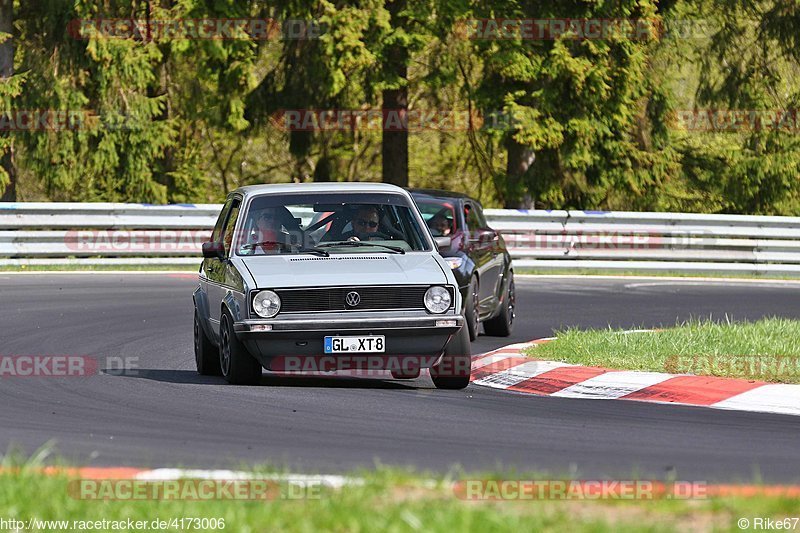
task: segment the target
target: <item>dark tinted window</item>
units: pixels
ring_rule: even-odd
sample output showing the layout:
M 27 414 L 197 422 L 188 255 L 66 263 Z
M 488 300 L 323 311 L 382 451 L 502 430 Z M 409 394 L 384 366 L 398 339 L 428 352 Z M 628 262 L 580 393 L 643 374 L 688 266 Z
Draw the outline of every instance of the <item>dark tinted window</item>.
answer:
M 228 198 L 221 211 L 214 228 L 211 241 L 215 242 L 219 242 L 221 239 L 222 232 L 225 221 L 231 205 L 233 201 L 232 197 Z
M 476 203 L 473 203 L 474 216 L 480 228 L 489 228 L 488 223 L 485 218 L 481 205 Z
M 232 203 L 227 221 L 224 228 L 224 244 L 226 256 L 230 255 L 231 248 L 233 240 L 235 227 L 239 216 L 241 205 L 241 200 L 235 197 Z
M 464 211 L 467 228 L 469 232 L 473 232 L 479 230 L 485 226 L 485 220 L 483 221 L 484 225 L 481 224 L 482 220 L 480 214 L 476 208 L 475 205 L 470 202 L 465 204 Z

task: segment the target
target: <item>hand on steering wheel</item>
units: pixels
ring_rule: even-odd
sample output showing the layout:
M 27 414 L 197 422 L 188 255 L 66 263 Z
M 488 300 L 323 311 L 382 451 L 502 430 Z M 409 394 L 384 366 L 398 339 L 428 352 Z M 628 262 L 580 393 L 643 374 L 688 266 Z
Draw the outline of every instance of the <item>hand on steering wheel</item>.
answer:
M 393 238 L 388 235 L 382 232 L 379 231 L 375 232 L 371 232 L 367 233 L 363 232 L 354 232 L 354 235 L 347 240 L 355 240 L 364 241 L 375 240 L 376 238 L 380 240 L 390 240 Z

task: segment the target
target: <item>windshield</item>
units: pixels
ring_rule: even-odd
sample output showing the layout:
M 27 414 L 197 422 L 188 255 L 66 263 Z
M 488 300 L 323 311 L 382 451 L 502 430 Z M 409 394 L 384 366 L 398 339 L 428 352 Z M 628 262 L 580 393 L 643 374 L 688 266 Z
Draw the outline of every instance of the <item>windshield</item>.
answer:
M 430 198 L 421 198 L 417 197 L 416 202 L 424 220 L 434 237 L 444 236 L 448 236 L 457 229 L 454 203 L 450 201 Z
M 254 197 L 247 205 L 235 246 L 237 255 L 244 256 L 309 253 L 326 254 L 399 253 L 431 250 L 411 203 L 402 195 L 380 193 L 319 193 L 296 195 L 266 195 Z

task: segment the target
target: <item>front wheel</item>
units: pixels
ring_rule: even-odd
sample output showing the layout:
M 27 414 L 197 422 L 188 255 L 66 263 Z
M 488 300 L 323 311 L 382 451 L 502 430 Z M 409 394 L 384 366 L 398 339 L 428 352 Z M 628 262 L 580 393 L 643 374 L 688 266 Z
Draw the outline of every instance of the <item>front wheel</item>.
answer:
M 257 385 L 260 381 L 262 373 L 261 365 L 247 350 L 235 334 L 233 327 L 233 320 L 226 310 L 222 315 L 220 325 L 220 347 L 219 351 L 220 365 L 223 377 L 230 383 L 236 385 Z
M 509 272 L 510 277 L 507 292 L 501 306 L 501 310 L 497 317 L 484 322 L 484 330 L 487 335 L 506 337 L 511 335 L 515 317 L 515 287 L 514 283 L 513 272 Z
M 471 349 L 468 330 L 465 324 L 451 339 L 439 364 L 431 368 L 431 377 L 435 386 L 440 389 L 463 389 L 469 385 L 471 374 Z

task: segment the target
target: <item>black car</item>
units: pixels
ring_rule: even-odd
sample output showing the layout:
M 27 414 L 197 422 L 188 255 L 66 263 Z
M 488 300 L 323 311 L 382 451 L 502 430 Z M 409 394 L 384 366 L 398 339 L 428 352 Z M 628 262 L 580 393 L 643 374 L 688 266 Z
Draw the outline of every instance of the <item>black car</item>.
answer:
M 484 332 L 489 335 L 500 336 L 510 336 L 515 315 L 515 294 L 512 261 L 502 236 L 488 225 L 479 201 L 460 193 L 427 189 L 409 189 L 439 246 L 440 252 L 451 267 L 459 286 L 464 304 L 464 314 L 468 325 L 470 340 L 477 338 L 480 323 L 484 324 Z

